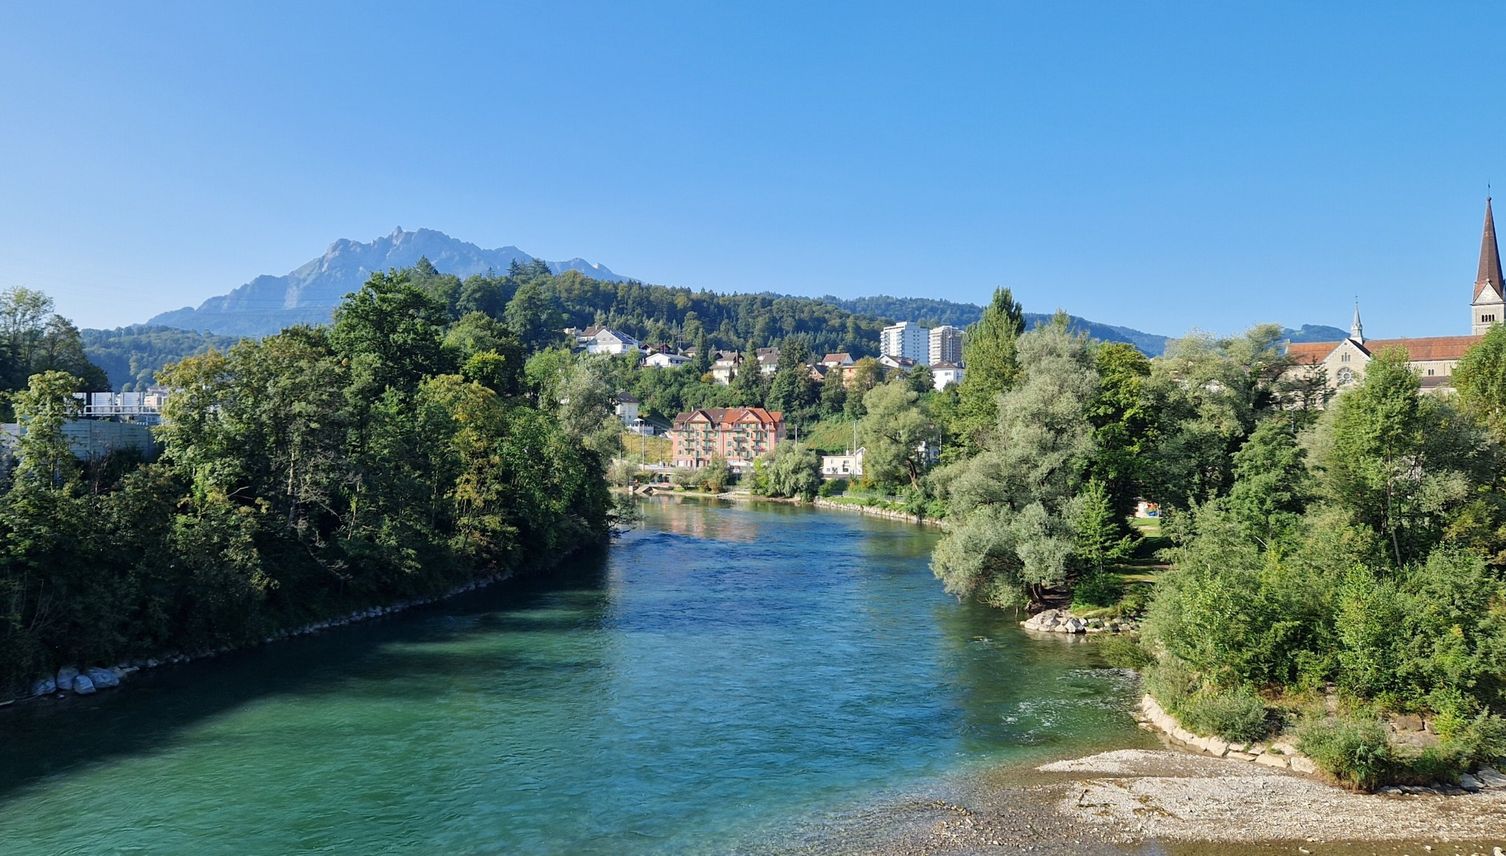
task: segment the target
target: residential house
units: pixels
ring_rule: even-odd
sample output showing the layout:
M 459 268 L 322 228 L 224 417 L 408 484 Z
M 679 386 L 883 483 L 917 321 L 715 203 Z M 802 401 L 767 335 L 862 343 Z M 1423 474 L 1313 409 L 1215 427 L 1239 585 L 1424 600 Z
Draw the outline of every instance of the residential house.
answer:
M 638 399 L 627 392 L 621 391 L 614 396 L 614 412 L 625 427 L 633 427 L 639 420 L 639 411 L 640 403 Z
M 758 407 L 700 408 L 677 415 L 669 433 L 672 446 L 672 460 L 675 467 L 697 469 L 706 466 L 713 458 L 722 457 L 736 469 L 745 469 L 757 457 L 772 453 L 785 436 L 785 427 L 782 413 Z
M 595 329 L 595 331 L 585 343 L 584 347 L 587 353 L 594 354 L 619 355 L 630 351 L 635 352 L 641 352 L 640 343 L 633 337 L 625 333 L 604 327 Z
M 761 374 L 766 376 L 774 374 L 777 370 L 780 354 L 778 347 L 756 348 L 756 354 Z
M 652 367 L 667 368 L 677 368 L 692 362 L 690 357 L 666 351 L 659 351 L 649 354 L 644 361 L 644 365 Z
M 715 382 L 722 385 L 729 385 L 743 359 L 741 354 L 735 351 L 722 351 L 717 353 L 712 363 L 711 374 Z
M 863 447 L 856 450 L 847 450 L 840 454 L 821 456 L 821 471 L 823 478 L 831 479 L 844 478 L 860 478 L 863 474 L 863 460 L 866 452 Z
M 941 390 L 951 384 L 960 383 L 965 373 L 964 368 L 960 365 L 949 362 L 934 362 L 931 367 L 935 389 Z
M 880 365 L 886 369 L 895 371 L 908 372 L 915 368 L 917 361 L 913 358 L 901 356 L 894 356 L 886 354 L 879 357 L 878 361 Z

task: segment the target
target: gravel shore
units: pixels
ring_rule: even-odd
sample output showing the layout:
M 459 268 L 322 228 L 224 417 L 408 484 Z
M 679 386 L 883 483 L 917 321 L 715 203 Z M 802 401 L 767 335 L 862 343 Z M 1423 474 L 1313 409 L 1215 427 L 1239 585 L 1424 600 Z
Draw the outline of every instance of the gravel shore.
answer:
M 1026 853 L 1114 854 L 1145 853 L 1208 856 L 1215 854 L 1314 853 L 1504 856 L 1506 845 L 1506 793 L 1498 791 L 1462 796 L 1390 796 L 1357 794 L 1282 770 L 1163 748 L 1118 750 L 1026 768 L 1009 768 L 937 785 L 936 791 L 813 823 L 812 828 L 763 852 L 823 854 L 897 854 L 901 856 Z

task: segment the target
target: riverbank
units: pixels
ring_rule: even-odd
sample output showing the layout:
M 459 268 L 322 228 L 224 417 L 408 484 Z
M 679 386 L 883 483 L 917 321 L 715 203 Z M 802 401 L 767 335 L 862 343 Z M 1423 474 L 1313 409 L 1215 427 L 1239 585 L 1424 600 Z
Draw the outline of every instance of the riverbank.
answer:
M 1192 856 L 1236 854 L 1448 854 L 1488 856 L 1506 841 L 1506 792 L 1496 791 L 1460 797 L 1358 794 L 1283 770 L 1238 761 L 1193 755 L 1173 748 L 1137 748 L 1106 751 L 1027 767 L 1005 766 L 856 811 L 804 836 L 799 845 L 777 850 L 810 854 L 889 854 L 893 856 L 959 856 L 983 853 L 1044 853 L 1115 854 L 1151 852 Z
M 416 608 L 435 604 L 509 580 L 519 574 L 537 573 L 564 562 L 589 546 L 583 543 L 549 562 L 534 562 L 519 570 L 505 570 L 483 575 L 434 594 L 401 599 L 388 603 L 341 613 L 292 627 L 277 629 L 260 638 L 237 643 L 188 651 L 169 649 L 144 657 L 129 658 L 111 666 L 69 664 L 61 667 L 54 674 L 41 677 L 27 690 L 18 695 L 0 700 L 0 710 L 22 703 L 47 699 L 60 702 L 78 696 L 91 696 L 100 691 L 119 688 L 133 675 L 156 669 L 214 658 L 402 613 Z

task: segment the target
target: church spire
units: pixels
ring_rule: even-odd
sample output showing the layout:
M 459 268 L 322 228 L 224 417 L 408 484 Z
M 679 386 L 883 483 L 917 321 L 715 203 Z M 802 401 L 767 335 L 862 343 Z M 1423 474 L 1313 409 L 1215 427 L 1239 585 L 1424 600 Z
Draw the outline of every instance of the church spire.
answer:
M 1357 296 L 1354 303 L 1354 310 L 1353 317 L 1350 329 L 1350 338 L 1356 342 L 1362 344 L 1364 343 L 1364 336 Z
M 1490 197 L 1487 197 L 1485 216 L 1477 277 L 1475 285 L 1475 297 L 1477 301 L 1486 287 L 1491 288 L 1497 297 L 1506 297 L 1506 283 L 1503 283 L 1502 266 L 1495 230 Z

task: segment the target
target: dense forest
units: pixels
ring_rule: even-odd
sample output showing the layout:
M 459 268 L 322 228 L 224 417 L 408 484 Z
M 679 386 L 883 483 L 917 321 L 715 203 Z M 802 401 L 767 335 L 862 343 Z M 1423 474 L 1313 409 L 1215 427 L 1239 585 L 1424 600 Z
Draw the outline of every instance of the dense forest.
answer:
M 610 507 L 602 470 L 617 441 L 605 404 L 610 394 L 564 363 L 557 375 L 524 375 L 519 341 L 507 324 L 479 314 L 458 318 L 410 273 L 378 274 L 341 306 L 331 327 L 294 327 L 273 336 L 189 357 L 162 371 L 158 379 L 173 390 L 159 435 L 162 455 L 153 463 L 119 457 L 82 467 L 61 434 L 81 378 L 54 367 L 33 374 L 13 403 L 25 431 L 0 504 L 0 688 L 15 691 L 62 665 L 110 664 L 125 658 L 234 645 L 338 612 L 441 591 L 482 574 L 545 563 L 605 535 Z M 510 316 L 527 332 L 556 321 Z
M 82 330 L 82 342 L 89 360 L 101 368 L 108 378 L 108 386 L 94 389 L 129 390 L 142 390 L 156 384 L 156 371 L 167 365 L 214 348 L 225 350 L 236 342 L 238 338 L 158 326 L 134 325 L 109 330 L 87 329 Z

